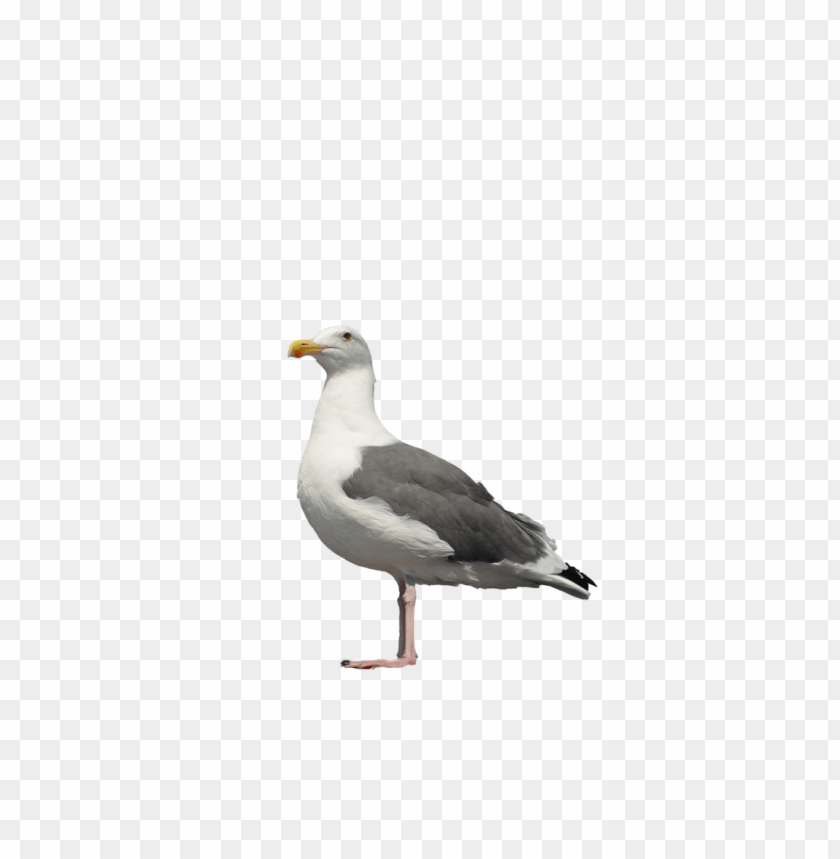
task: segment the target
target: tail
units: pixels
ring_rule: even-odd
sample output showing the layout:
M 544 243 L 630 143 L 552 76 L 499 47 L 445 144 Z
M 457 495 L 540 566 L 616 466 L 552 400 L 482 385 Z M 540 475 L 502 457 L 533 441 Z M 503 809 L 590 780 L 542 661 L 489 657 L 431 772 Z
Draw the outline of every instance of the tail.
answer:
M 597 587 L 596 583 L 589 577 L 571 565 L 566 564 L 566 569 L 558 572 L 540 570 L 541 574 L 537 580 L 542 584 L 546 584 L 556 588 L 580 599 L 589 599 L 589 586 Z M 544 526 L 522 513 L 513 513 L 502 508 L 500 508 L 536 537 L 548 545 L 552 550 L 556 550 L 557 546 L 556 541 L 549 537 Z M 560 560 L 561 563 L 565 563 L 555 555 L 553 560 Z
M 588 599 L 590 595 L 589 590 L 589 586 L 597 587 L 597 584 L 589 577 L 571 565 L 567 565 L 566 569 L 556 574 L 553 578 L 563 580 L 550 585 L 581 599 Z

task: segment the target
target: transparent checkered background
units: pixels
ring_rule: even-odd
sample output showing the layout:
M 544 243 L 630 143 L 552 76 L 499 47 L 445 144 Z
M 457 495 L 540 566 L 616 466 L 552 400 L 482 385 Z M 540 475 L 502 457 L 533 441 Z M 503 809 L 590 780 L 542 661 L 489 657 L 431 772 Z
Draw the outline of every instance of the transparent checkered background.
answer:
M 191 3 L 0 4 L 0 475 L 0 857 L 418 857 L 805 857 L 838 856 L 838 586 L 836 582 L 838 469 L 838 27 L 827 4 Z M 587 604 L 553 591 L 418 588 L 418 665 L 400 672 L 342 672 L 340 659 L 394 656 L 399 622 L 393 580 L 341 561 L 321 546 L 296 503 L 296 474 L 322 383 L 315 361 L 285 359 L 288 342 L 342 321 L 358 326 L 373 345 L 382 420 L 397 435 L 460 464 L 507 506 L 545 522 L 564 556 L 601 585 Z

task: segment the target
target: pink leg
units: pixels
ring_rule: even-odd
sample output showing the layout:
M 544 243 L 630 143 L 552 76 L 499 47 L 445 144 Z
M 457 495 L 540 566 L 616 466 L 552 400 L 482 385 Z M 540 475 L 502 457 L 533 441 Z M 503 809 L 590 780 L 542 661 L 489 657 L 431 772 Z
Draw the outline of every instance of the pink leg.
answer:
M 399 659 L 404 655 L 405 645 L 405 624 L 406 610 L 404 598 L 407 586 L 404 580 L 398 581 L 399 591 L 398 603 L 399 611 L 399 634 L 398 651 L 397 655 Z
M 415 586 L 412 579 L 407 578 L 405 583 L 400 582 L 400 594 L 398 601 L 400 616 L 400 631 L 397 660 L 370 660 L 354 662 L 345 659 L 342 663 L 342 667 L 361 669 L 372 669 L 381 667 L 394 668 L 399 668 L 416 663 L 418 656 L 415 648 L 414 637 L 414 611 L 416 600 Z

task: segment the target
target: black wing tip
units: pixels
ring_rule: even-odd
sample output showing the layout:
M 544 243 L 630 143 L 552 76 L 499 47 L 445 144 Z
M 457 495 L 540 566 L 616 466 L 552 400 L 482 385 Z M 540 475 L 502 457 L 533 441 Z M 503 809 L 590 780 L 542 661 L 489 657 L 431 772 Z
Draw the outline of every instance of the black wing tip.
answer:
M 597 588 L 597 584 L 589 577 L 573 566 L 569 565 L 567 569 L 559 573 L 558 575 L 569 580 L 588 591 L 590 585 Z

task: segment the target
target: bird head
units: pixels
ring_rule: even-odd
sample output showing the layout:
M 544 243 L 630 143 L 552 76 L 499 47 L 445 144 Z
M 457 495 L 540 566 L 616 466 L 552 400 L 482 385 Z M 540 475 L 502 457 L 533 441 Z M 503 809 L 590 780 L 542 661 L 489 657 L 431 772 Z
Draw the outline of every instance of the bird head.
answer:
M 294 341 L 289 348 L 288 355 L 298 358 L 311 354 L 330 376 L 335 372 L 354 368 L 372 366 L 372 357 L 367 343 L 358 331 L 348 326 L 334 326 L 321 331 L 312 339 Z

